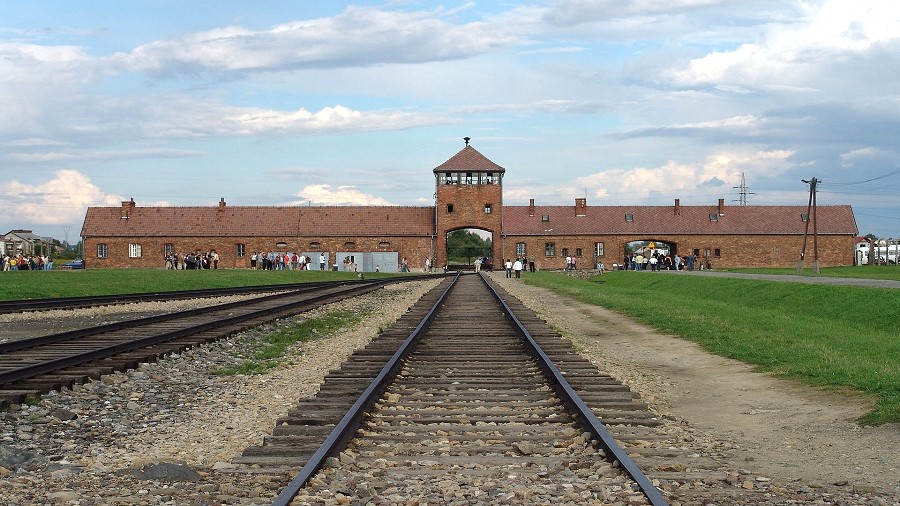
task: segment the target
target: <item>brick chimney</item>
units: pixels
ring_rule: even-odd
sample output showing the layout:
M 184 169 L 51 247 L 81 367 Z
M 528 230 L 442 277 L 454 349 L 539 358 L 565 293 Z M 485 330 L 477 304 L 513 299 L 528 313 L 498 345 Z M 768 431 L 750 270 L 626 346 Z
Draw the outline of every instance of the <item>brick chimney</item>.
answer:
M 221 197 L 218 206 L 218 211 L 224 211 L 226 206 L 226 203 L 224 197 Z
M 675 199 L 674 202 L 674 215 L 676 216 L 680 216 L 681 212 L 680 199 Z
M 534 199 L 530 199 L 529 202 L 529 216 L 534 216 L 535 212 L 535 203 Z
M 133 197 L 128 201 L 122 201 L 122 206 L 120 219 L 126 219 L 126 220 L 130 218 L 131 211 L 135 208 L 135 203 Z
M 586 216 L 586 198 L 575 198 L 575 216 Z
M 724 198 L 720 198 L 718 201 L 718 213 L 721 217 L 722 216 L 726 213 L 724 213 L 725 200 Z

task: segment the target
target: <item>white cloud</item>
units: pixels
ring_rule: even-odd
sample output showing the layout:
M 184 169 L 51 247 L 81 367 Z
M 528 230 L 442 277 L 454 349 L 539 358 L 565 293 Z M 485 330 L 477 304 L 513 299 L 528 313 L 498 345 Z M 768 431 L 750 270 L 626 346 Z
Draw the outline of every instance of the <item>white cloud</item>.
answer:
M 863 147 L 840 154 L 841 166 L 848 167 L 854 166 L 857 161 L 866 160 L 883 157 L 890 156 L 892 153 L 873 147 Z
M 732 50 L 712 52 L 703 57 L 691 60 L 685 67 L 671 71 L 670 80 L 677 86 L 713 85 L 723 90 L 747 87 L 761 89 L 806 91 L 819 88 L 819 77 L 835 64 L 855 57 L 879 44 L 900 38 L 900 4 L 892 0 L 861 0 L 855 3 L 842 0 L 827 0 L 819 6 L 807 5 L 807 17 L 789 26 L 775 25 L 766 32 L 760 42 L 745 43 Z
M 393 205 L 385 199 L 361 192 L 353 186 L 342 186 L 334 188 L 327 184 L 307 185 L 296 194 L 302 200 L 291 203 L 294 205 L 301 205 L 310 202 L 314 205 L 379 205 L 388 206 Z
M 660 15 L 670 16 L 682 12 L 701 8 L 732 4 L 744 3 L 736 0 L 633 0 L 626 2 L 619 0 L 557 0 L 552 2 L 551 7 L 547 12 L 546 17 L 550 22 L 563 25 L 576 24 L 603 19 L 629 18 L 637 16 Z
M 647 198 L 654 193 L 676 197 L 680 194 L 695 192 L 698 187 L 713 186 L 730 187 L 739 182 L 741 172 L 748 172 L 760 177 L 778 175 L 795 165 L 789 159 L 794 153 L 788 150 L 745 152 L 722 152 L 711 155 L 703 162 L 694 164 L 669 161 L 661 166 L 606 170 L 575 179 L 578 187 L 585 188 L 595 196 L 603 198 L 612 195 L 623 195 L 630 200 Z
M 139 47 L 128 53 L 117 53 L 112 60 L 125 67 L 161 76 L 210 72 L 278 71 L 305 68 L 334 68 L 396 63 L 416 63 L 467 58 L 512 43 L 516 38 L 480 21 L 457 26 L 440 18 L 441 12 L 402 12 L 363 7 L 349 7 L 338 16 L 285 23 L 264 31 L 256 31 L 238 27 L 228 27 L 192 34 L 176 39 L 158 41 Z
M 94 205 L 112 206 L 119 205 L 123 199 L 117 195 L 104 193 L 100 188 L 93 184 L 87 176 L 75 170 L 68 169 L 57 171 L 52 179 L 36 184 L 21 183 L 16 179 L 6 182 L 0 183 L 0 208 L 4 214 L 6 220 L 42 224 L 65 224 L 82 221 L 87 207 Z

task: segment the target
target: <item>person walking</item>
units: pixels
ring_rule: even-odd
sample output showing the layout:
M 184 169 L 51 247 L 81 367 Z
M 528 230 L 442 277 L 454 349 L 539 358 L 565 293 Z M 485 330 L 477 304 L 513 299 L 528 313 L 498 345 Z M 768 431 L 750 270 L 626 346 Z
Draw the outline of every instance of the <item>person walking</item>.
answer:
M 506 278 L 511 278 L 512 276 L 512 270 L 513 264 L 511 260 L 507 259 L 504 265 L 506 274 Z
M 513 269 L 515 273 L 515 278 L 519 279 L 523 268 L 523 263 L 521 259 L 517 258 L 514 263 L 513 265 Z

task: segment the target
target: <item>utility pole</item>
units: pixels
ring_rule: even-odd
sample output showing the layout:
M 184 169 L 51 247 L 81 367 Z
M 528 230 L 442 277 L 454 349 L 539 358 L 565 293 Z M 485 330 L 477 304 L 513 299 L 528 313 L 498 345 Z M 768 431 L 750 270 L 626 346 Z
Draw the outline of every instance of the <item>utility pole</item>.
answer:
M 819 180 L 814 177 L 810 180 L 803 180 L 801 181 L 810 185 L 810 193 L 807 212 L 803 242 L 800 258 L 797 263 L 797 274 L 802 273 L 806 249 L 810 220 L 813 224 L 813 244 L 814 254 L 813 269 L 816 274 L 820 274 L 819 265 L 819 261 L 817 239 L 816 206 L 816 187 Z

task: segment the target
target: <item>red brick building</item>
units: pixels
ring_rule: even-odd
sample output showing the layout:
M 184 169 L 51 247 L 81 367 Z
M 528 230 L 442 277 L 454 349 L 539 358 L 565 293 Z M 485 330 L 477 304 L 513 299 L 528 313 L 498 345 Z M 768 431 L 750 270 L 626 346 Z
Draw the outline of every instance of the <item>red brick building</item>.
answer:
M 216 250 L 220 268 L 248 268 L 253 252 L 302 252 L 316 259 L 322 254 L 330 264 L 349 255 L 378 255 L 382 258 L 407 258 L 412 269 L 421 268 L 429 257 L 437 267 L 447 263 L 446 238 L 450 231 L 477 228 L 492 236 L 492 258 L 534 257 L 538 268 L 563 268 L 565 256 L 575 257 L 578 267 L 593 267 L 598 259 L 608 267 L 621 261 L 628 245 L 653 242 L 656 247 L 682 256 L 692 254 L 715 268 L 750 266 L 793 267 L 800 256 L 806 232 L 806 260 L 812 261 L 816 244 L 820 266 L 853 265 L 857 225 L 850 205 L 816 207 L 814 226 L 807 222 L 807 206 L 724 206 L 724 198 L 710 206 L 682 206 L 677 198 L 671 206 L 589 206 L 585 198 L 576 198 L 573 206 L 538 206 L 532 200 L 528 206 L 504 206 L 501 192 L 505 169 L 491 161 L 469 145 L 434 170 L 436 205 L 432 207 L 354 206 L 227 206 L 224 197 L 216 207 L 140 207 L 133 200 L 124 202 L 121 207 L 89 207 L 82 230 L 87 268 L 162 268 L 165 254 Z M 394 271 L 397 266 L 380 264 L 380 271 Z

